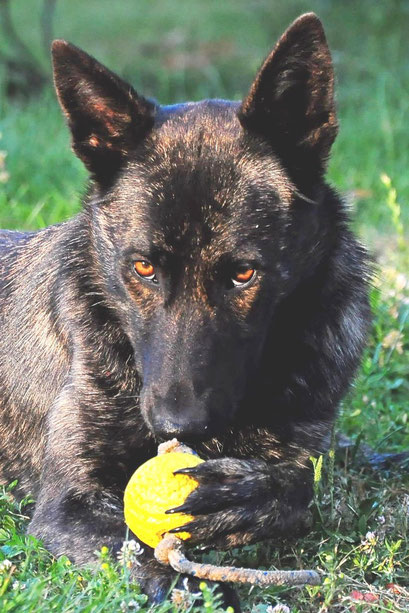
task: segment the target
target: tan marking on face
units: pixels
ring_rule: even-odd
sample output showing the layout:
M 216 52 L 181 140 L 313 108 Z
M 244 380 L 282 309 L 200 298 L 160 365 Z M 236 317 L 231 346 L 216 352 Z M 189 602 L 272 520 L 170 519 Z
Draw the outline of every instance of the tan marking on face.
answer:
M 234 310 L 236 314 L 239 318 L 244 319 L 248 316 L 257 298 L 259 291 L 259 285 L 256 283 L 247 288 L 243 288 L 243 290 L 237 293 L 233 300 L 234 302 Z
M 202 283 L 198 282 L 196 282 L 192 288 L 192 297 L 194 301 L 198 304 L 202 305 L 204 307 L 208 306 L 207 295 L 206 291 Z
M 148 318 L 153 315 L 161 299 L 159 293 L 155 289 L 145 285 L 143 281 L 138 281 L 138 279 L 130 279 L 127 285 L 131 297 L 144 317 Z

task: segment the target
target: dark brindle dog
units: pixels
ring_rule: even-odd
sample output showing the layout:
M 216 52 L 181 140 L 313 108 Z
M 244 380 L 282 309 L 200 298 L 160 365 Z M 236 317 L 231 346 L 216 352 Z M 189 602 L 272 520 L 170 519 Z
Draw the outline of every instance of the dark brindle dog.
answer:
M 1 477 L 4 482 L 19 478 L 21 491 L 32 491 L 37 502 L 29 529 L 56 555 L 65 553 L 78 563 L 88 562 L 102 544 L 117 548 L 124 538 L 122 498 L 125 483 L 138 465 L 155 454 L 158 441 L 174 437 L 190 443 L 207 462 L 190 470 L 201 483 L 182 508 L 196 517 L 189 527 L 195 541 L 225 548 L 290 533 L 301 522 L 312 495 L 310 457 L 327 449 L 336 409 L 359 363 L 369 319 L 365 254 L 349 230 L 345 207 L 323 178 L 330 149 L 337 133 L 331 58 L 320 21 L 310 13 L 294 22 L 264 63 L 243 103 L 214 100 L 163 107 L 141 97 L 126 83 L 83 52 L 62 40 L 53 44 L 56 89 L 72 133 L 74 150 L 91 172 L 92 182 L 83 211 L 71 221 L 33 233 L 0 232 L 0 339 Z M 152 598 L 161 598 L 173 579 L 172 572 L 160 569 L 147 547 L 138 577 Z

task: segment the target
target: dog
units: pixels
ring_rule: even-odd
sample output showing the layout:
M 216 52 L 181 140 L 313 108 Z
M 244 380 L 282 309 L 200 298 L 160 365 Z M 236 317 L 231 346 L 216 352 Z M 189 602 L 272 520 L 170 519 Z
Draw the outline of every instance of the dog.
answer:
M 82 212 L 67 222 L 32 233 L 0 232 L 0 391 L 1 481 L 19 480 L 20 492 L 32 492 L 36 502 L 29 530 L 55 555 L 66 554 L 77 563 L 88 563 L 102 544 L 117 552 L 125 536 L 122 499 L 125 485 L 136 467 L 156 454 L 157 443 L 174 437 L 189 444 L 206 462 L 183 471 L 194 476 L 200 484 L 179 509 L 194 516 L 188 527 L 192 542 L 227 548 L 294 533 L 303 523 L 312 495 L 312 457 L 327 451 L 336 411 L 357 369 L 370 322 L 367 254 L 351 232 L 346 207 L 324 177 L 331 146 L 337 134 L 332 62 L 322 25 L 314 14 L 304 14 L 288 28 L 264 62 L 243 102 L 216 100 L 162 106 L 146 98 L 83 51 L 60 39 L 52 43 L 56 92 L 71 129 L 73 150 L 90 172 L 90 186 Z M 176 574 L 156 562 L 151 549 L 144 545 L 143 564 L 135 570 L 135 578 L 154 602 L 164 598 Z

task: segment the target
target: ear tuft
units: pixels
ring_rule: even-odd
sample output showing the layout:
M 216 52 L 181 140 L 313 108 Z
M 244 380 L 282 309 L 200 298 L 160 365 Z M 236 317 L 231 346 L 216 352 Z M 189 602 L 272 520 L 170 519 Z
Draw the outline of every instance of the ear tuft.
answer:
M 141 140 L 152 127 L 156 108 L 154 104 L 139 96 L 131 86 L 83 51 L 64 40 L 55 40 L 52 45 L 55 86 L 61 106 L 67 118 L 72 134 L 73 149 L 98 181 L 109 182 L 124 162 L 127 155 Z
M 331 146 L 337 133 L 337 124 L 333 91 L 334 87 L 334 78 L 331 58 L 322 24 L 314 13 L 308 13 L 298 18 L 281 37 L 271 54 L 266 59 L 255 79 L 248 95 L 241 105 L 238 116 L 244 128 L 260 135 L 268 140 L 297 180 L 302 180 L 302 174 L 321 176 L 324 171 Z

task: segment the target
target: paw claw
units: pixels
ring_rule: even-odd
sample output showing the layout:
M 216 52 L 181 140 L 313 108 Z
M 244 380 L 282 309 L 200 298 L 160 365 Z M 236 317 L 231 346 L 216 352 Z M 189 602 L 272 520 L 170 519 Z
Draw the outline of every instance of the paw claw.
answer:
M 188 467 L 184 468 L 178 469 L 173 472 L 174 475 L 181 474 L 189 475 L 194 474 L 196 467 Z
M 175 533 L 176 534 L 182 532 L 190 531 L 189 524 L 190 523 L 186 524 L 181 526 L 179 526 L 168 531 L 171 533 Z
M 189 511 L 189 505 L 185 504 L 183 504 L 181 505 L 173 508 L 166 511 L 165 513 L 168 514 L 180 513 L 184 513 Z

